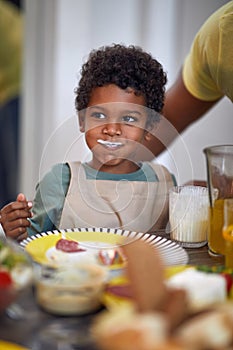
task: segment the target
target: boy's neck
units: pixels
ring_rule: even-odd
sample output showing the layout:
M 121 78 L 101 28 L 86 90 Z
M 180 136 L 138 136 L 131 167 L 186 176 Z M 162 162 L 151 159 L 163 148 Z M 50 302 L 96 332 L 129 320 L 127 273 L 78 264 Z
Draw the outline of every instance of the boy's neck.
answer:
M 117 165 L 108 164 L 99 164 L 97 167 L 95 163 L 92 161 L 86 163 L 88 166 L 96 170 L 97 171 L 105 172 L 115 174 L 124 174 L 131 173 L 135 172 L 141 168 L 140 163 L 137 162 L 127 161 L 127 166 L 123 166 L 126 164 L 121 164 L 121 166 Z

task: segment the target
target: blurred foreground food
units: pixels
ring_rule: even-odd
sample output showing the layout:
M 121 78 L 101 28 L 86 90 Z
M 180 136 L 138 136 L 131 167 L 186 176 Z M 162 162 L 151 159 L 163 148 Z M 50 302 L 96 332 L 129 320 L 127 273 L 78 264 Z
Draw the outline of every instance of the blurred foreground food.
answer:
M 28 255 L 14 242 L 9 239 L 5 240 L 0 240 L 0 312 L 3 312 L 12 302 L 16 300 L 20 292 L 30 285 L 32 281 L 32 263 Z
M 124 246 L 124 253 L 128 259 L 127 271 L 132 297 L 132 303 L 117 306 L 97 316 L 92 328 L 93 336 L 100 350 L 219 350 L 229 350 L 233 348 L 233 303 L 227 299 L 227 284 L 223 277 L 220 281 L 213 273 L 209 286 L 209 292 L 206 292 L 207 286 L 199 274 L 195 281 L 197 289 L 201 290 L 205 289 L 203 294 L 199 293 L 202 299 L 202 303 L 194 303 L 190 285 L 186 288 L 184 275 L 178 280 L 169 284 L 165 276 L 165 269 L 155 248 L 142 241 L 137 241 Z M 215 296 L 209 303 L 208 297 L 211 293 L 212 288 L 211 283 L 217 284 Z

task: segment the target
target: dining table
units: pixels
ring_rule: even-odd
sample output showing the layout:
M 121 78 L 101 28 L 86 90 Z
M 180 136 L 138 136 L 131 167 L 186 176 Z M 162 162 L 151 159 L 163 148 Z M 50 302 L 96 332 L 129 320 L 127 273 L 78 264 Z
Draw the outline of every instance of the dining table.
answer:
M 0 340 L 6 341 L 20 345 L 27 349 L 36 350 L 84 350 L 97 350 L 96 346 L 91 333 L 91 326 L 96 316 L 104 310 L 104 306 L 93 313 L 79 316 L 59 316 L 53 315 L 45 311 L 37 304 L 35 296 L 35 286 L 30 286 L 20 295 L 16 302 L 7 311 L 0 315 Z M 188 256 L 188 265 L 197 266 L 195 265 L 216 266 L 224 266 L 224 259 L 221 255 L 216 257 L 209 254 L 207 245 L 199 248 L 184 248 Z

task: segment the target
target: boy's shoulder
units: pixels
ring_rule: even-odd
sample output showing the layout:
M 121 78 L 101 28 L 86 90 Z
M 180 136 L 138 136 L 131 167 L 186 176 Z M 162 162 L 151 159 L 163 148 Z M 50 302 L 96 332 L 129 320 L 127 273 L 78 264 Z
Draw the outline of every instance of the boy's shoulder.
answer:
M 74 171 L 78 171 L 81 166 L 82 166 L 82 162 L 80 161 L 69 161 L 62 163 L 58 163 L 54 165 L 53 166 L 51 169 L 51 173 L 55 176 L 59 178 L 61 177 L 67 179 L 67 180 L 70 179 L 71 175 Z
M 158 172 L 160 174 L 165 174 L 170 176 L 171 175 L 168 169 L 163 165 L 158 163 L 146 161 L 147 162 L 142 162 L 142 167 L 143 165 L 144 169 L 149 168 L 147 167 L 154 169 L 152 170 L 156 173 Z
M 57 163 L 51 167 L 50 172 L 54 174 L 54 175 L 56 174 L 67 172 L 69 171 L 69 166 L 67 162 L 63 162 L 65 163 Z
M 148 168 L 152 169 L 158 178 L 158 181 L 172 181 L 175 185 L 176 183 L 176 181 L 174 175 L 170 173 L 170 171 L 163 165 L 158 163 L 152 162 L 142 162 L 144 169 Z
M 47 182 L 52 182 L 61 183 L 65 182 L 65 183 L 70 181 L 71 171 L 69 165 L 69 163 L 65 163 L 57 163 L 51 166 L 50 170 L 45 174 L 44 179 L 45 180 L 47 180 Z
M 59 171 L 63 171 L 65 172 L 70 171 L 68 170 L 72 167 L 79 167 L 82 163 L 79 161 L 66 161 L 68 162 L 63 162 L 54 164 L 51 168 L 51 172 L 55 172 L 55 173 Z

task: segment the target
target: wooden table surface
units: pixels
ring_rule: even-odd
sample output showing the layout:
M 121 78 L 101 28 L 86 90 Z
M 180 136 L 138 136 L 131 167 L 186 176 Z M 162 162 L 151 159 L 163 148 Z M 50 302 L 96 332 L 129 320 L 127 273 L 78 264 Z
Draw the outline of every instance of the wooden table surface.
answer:
M 185 250 L 188 254 L 189 259 L 188 264 L 191 265 L 197 265 L 216 266 L 220 266 L 224 265 L 224 256 L 213 256 L 209 254 L 208 249 L 208 245 L 206 244 L 205 246 L 198 248 L 184 248 Z M 170 234 L 165 232 L 164 230 L 158 230 L 153 234 L 161 236 L 169 240 L 170 240 Z
M 206 245 L 200 248 L 191 248 L 193 249 L 188 248 L 184 249 L 187 251 L 189 257 L 189 261 L 188 264 L 193 265 L 198 265 L 215 266 L 219 266 L 224 265 L 224 257 L 222 256 L 211 256 L 208 252 L 208 246 Z

